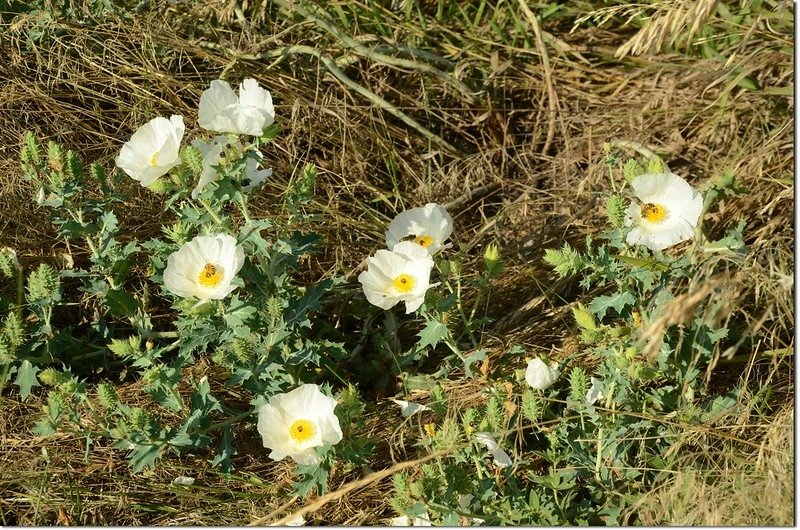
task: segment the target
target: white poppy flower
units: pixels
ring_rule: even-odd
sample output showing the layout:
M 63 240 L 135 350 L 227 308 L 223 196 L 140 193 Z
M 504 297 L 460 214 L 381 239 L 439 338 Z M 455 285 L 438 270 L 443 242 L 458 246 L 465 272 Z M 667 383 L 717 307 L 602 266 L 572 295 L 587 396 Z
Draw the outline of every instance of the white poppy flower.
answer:
M 219 234 L 214 236 L 199 236 L 184 244 L 180 249 L 169 256 L 163 276 L 164 286 L 175 295 L 183 297 L 196 297 L 202 301 L 212 299 L 223 299 L 237 287 L 230 283 L 244 264 L 244 248 L 236 244 L 236 238 L 226 234 Z
M 399 406 L 401 410 L 402 417 L 409 417 L 415 413 L 430 410 L 430 408 L 424 405 L 403 400 L 394 399 L 393 397 L 388 399 L 393 402 Z
M 132 136 L 130 140 L 123 145 L 115 163 L 119 167 L 132 178 L 140 182 L 142 186 L 149 186 L 159 177 L 165 174 L 181 163 L 179 152 L 181 142 L 185 129 L 182 116 L 174 115 L 169 120 L 162 117 L 155 118 L 139 128 Z
M 703 199 L 700 193 L 679 176 L 668 173 L 655 173 L 638 176 L 632 181 L 631 185 L 636 196 L 643 204 L 632 203 L 626 211 L 625 226 L 635 226 L 629 233 L 626 240 L 630 245 L 641 244 L 654 251 L 662 250 L 679 243 L 693 238 L 703 205 Z
M 444 242 L 451 236 L 453 228 L 453 219 L 443 206 L 430 202 L 423 207 L 413 208 L 400 213 L 391 222 L 385 235 L 387 247 L 392 251 L 398 243 L 408 238 L 427 249 L 430 255 L 434 255 L 442 249 L 450 248 L 452 244 Z
M 217 132 L 259 136 L 263 135 L 263 129 L 274 122 L 275 113 L 270 92 L 260 87 L 255 79 L 247 78 L 239 86 L 238 98 L 227 82 L 219 80 L 212 81 L 210 88 L 204 91 L 200 100 L 198 116 L 198 124 L 205 129 Z
M 399 302 L 405 302 L 407 314 L 414 312 L 423 304 L 425 294 L 430 285 L 430 272 L 435 264 L 425 248 L 413 242 L 407 241 L 396 245 L 392 251 L 378 250 L 373 257 L 367 258 L 367 269 L 360 274 L 358 279 L 369 302 L 384 309 L 389 309 Z
M 560 373 L 557 369 L 549 367 L 538 357 L 528 362 L 525 374 L 525 380 L 533 389 L 544 390 L 553 385 L 559 377 Z
M 268 404 L 263 405 L 259 411 L 258 430 L 262 437 L 264 447 L 271 449 L 270 458 L 280 461 L 288 455 L 299 464 L 314 464 L 320 462 L 314 448 L 327 443 L 336 445 L 343 437 L 337 416 L 333 413 L 337 401 L 323 394 L 315 384 L 305 384 L 289 392 L 272 396 Z
M 597 401 L 605 397 L 602 391 L 602 381 L 591 376 L 590 383 L 591 381 L 591 386 L 589 390 L 586 395 L 585 400 L 588 405 L 593 405 Z
M 495 466 L 502 468 L 510 466 L 512 463 L 511 459 L 507 453 L 501 448 L 499 446 L 493 436 L 487 432 L 475 432 L 474 437 L 475 441 L 484 445 L 493 457 Z

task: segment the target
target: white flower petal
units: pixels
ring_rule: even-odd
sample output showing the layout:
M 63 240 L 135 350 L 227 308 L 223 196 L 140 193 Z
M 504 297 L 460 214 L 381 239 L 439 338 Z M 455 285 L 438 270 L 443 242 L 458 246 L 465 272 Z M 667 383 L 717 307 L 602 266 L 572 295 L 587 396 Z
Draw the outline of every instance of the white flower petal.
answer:
M 198 124 L 205 129 L 218 132 L 259 136 L 263 133 L 263 128 L 274 122 L 274 110 L 271 95 L 268 91 L 260 87 L 254 79 L 247 79 L 239 85 L 239 96 L 237 97 L 228 83 L 220 80 L 212 81 L 211 87 L 201 95 Z
M 401 410 L 402 417 L 409 417 L 418 412 L 430 410 L 430 408 L 422 404 L 415 403 L 403 400 L 399 400 L 394 398 L 389 398 L 389 400 L 393 402 L 399 406 Z
M 180 249 L 169 256 L 163 278 L 165 288 L 178 296 L 184 297 L 195 296 L 202 301 L 212 299 L 222 299 L 229 295 L 236 286 L 230 285 L 233 279 L 240 270 L 244 260 L 244 251 L 242 247 L 236 244 L 236 239 L 227 234 L 220 234 L 213 236 L 199 236 L 183 245 Z M 212 265 L 220 269 L 222 276 L 216 286 L 205 286 L 200 283 L 200 274 L 207 265 Z
M 358 278 L 367 299 L 372 304 L 385 309 L 389 309 L 401 301 L 406 303 L 406 314 L 411 313 L 417 310 L 423 303 L 425 293 L 430 286 L 429 279 L 434 263 L 423 247 L 411 242 L 402 242 L 396 246 L 399 251 L 378 250 L 375 255 L 367 259 L 367 270 L 362 272 Z M 400 275 L 408 275 L 411 279 L 410 290 L 399 291 L 394 282 Z
M 631 204 L 626 211 L 625 226 L 634 226 L 625 239 L 630 245 L 641 244 L 656 252 L 693 238 L 702 210 L 703 199 L 701 195 L 679 176 L 667 173 L 641 175 L 632 181 L 631 186 L 638 199 L 644 204 L 654 204 L 665 209 L 666 215 L 662 220 L 648 220 L 642 213 L 641 205 Z
M 474 438 L 476 442 L 483 444 L 493 457 L 495 465 L 501 468 L 511 466 L 512 462 L 508 454 L 501 448 L 499 446 L 493 436 L 487 432 L 474 432 Z
M 425 238 L 426 248 L 429 255 L 434 255 L 441 250 L 452 245 L 444 243 L 452 235 L 453 225 L 452 218 L 443 206 L 430 202 L 423 207 L 413 208 L 400 213 L 391 221 L 385 235 L 387 247 L 391 250 L 396 250 L 397 245 L 408 238 Z
M 184 130 L 182 117 L 175 115 L 168 119 L 161 117 L 155 118 L 139 128 L 132 136 L 130 140 L 123 145 L 115 162 L 124 172 L 144 186 L 149 186 L 159 177 L 165 174 L 174 167 L 180 164 L 179 150 Z
M 605 397 L 602 391 L 602 381 L 591 376 L 591 386 L 586 396 L 585 400 L 587 404 L 592 405 L 597 401 Z
M 557 380 L 560 374 L 559 371 L 546 365 L 542 360 L 538 357 L 528 362 L 525 376 L 525 380 L 533 389 L 544 390 L 553 385 Z
M 334 412 L 336 401 L 320 391 L 317 385 L 305 384 L 289 392 L 272 396 L 268 404 L 263 405 L 259 411 L 258 430 L 261 435 L 264 447 L 271 449 L 270 458 L 280 460 L 288 456 L 300 464 L 313 464 L 318 462 L 319 458 L 314 448 L 326 443 L 333 444 L 338 443 L 343 438 L 338 418 Z M 315 430 L 308 439 L 293 439 L 292 426 L 298 421 L 308 422 Z
M 189 486 L 194 484 L 195 480 L 193 477 L 179 476 L 172 480 L 172 485 Z

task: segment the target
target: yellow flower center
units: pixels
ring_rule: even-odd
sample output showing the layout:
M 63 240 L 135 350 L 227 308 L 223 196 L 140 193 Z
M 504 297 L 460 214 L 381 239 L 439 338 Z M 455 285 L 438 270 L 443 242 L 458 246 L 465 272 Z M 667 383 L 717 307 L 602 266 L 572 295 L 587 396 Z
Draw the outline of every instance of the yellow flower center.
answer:
M 434 239 L 430 236 L 426 235 L 420 235 L 416 237 L 414 241 L 425 248 L 427 248 L 432 244 L 433 240 Z
M 436 431 L 436 425 L 433 423 L 427 423 L 423 425 L 425 432 L 429 437 L 433 437 L 435 435 Z
M 645 203 L 642 208 L 642 215 L 644 219 L 651 223 L 661 223 L 666 219 L 668 211 L 663 205 L 652 203 Z
M 223 278 L 223 272 L 221 267 L 209 263 L 206 264 L 201 271 L 198 278 L 198 282 L 204 287 L 213 288 L 219 285 Z
M 315 435 L 315 426 L 308 420 L 297 420 L 289 427 L 289 433 L 293 440 L 299 443 L 307 441 Z
M 399 275 L 393 279 L 393 286 L 398 292 L 402 294 L 406 294 L 410 292 L 414 289 L 415 282 L 414 278 L 410 275 L 404 273 Z
M 150 166 L 155 167 L 158 165 L 157 159 L 159 154 L 159 152 L 155 152 L 151 158 L 150 162 Z

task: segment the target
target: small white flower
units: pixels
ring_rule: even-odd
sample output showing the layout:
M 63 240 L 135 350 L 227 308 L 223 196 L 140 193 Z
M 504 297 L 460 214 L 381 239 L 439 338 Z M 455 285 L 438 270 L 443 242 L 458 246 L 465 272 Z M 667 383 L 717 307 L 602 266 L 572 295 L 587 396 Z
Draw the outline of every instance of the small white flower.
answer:
M 286 522 L 285 525 L 286 526 L 294 527 L 303 526 L 306 524 L 305 518 L 301 515 L 297 517 Z
M 430 255 L 434 255 L 442 249 L 450 248 L 453 244 L 444 242 L 452 235 L 453 225 L 452 218 L 445 208 L 435 203 L 429 203 L 423 207 L 413 208 L 400 213 L 391 221 L 385 235 L 387 247 L 392 250 L 402 241 L 408 238 L 427 249 Z
M 553 385 L 559 377 L 560 373 L 557 369 L 548 366 L 538 357 L 528 362 L 525 374 L 525 380 L 533 389 L 544 390 Z
M 201 300 L 223 299 L 237 287 L 230 284 L 244 263 L 244 248 L 236 244 L 236 238 L 226 234 L 219 234 L 214 236 L 199 236 L 184 244 L 180 249 L 169 256 L 163 276 L 164 286 L 175 295 L 183 297 L 195 297 Z
M 390 519 L 390 526 L 402 526 L 406 527 L 413 526 L 432 526 L 429 515 L 426 510 L 420 516 L 416 516 L 412 518 L 404 515 Z
M 264 447 L 271 449 L 270 458 L 280 461 L 288 455 L 299 464 L 314 464 L 319 462 L 319 458 L 314 448 L 327 443 L 336 445 L 343 437 L 338 418 L 334 412 L 336 401 L 322 393 L 315 384 L 305 384 L 289 392 L 272 396 L 268 404 L 263 405 L 259 411 L 258 430 L 262 437 Z
M 405 241 L 397 244 L 392 251 L 378 250 L 374 256 L 367 258 L 367 269 L 360 274 L 358 279 L 369 302 L 384 309 L 389 309 L 399 302 L 405 302 L 407 314 L 414 312 L 422 305 L 426 291 L 430 286 L 430 272 L 435 264 L 425 248 L 413 242 Z
M 195 480 L 193 477 L 179 476 L 172 480 L 172 485 L 189 486 L 194 484 Z
M 409 417 L 414 414 L 418 412 L 429 410 L 431 409 L 424 405 L 403 400 L 394 399 L 393 397 L 388 399 L 393 402 L 399 406 L 401 410 L 402 417 Z
M 662 250 L 679 243 L 693 238 L 703 205 L 703 199 L 700 193 L 679 176 L 669 173 L 639 175 L 632 181 L 631 185 L 636 196 L 643 204 L 632 203 L 626 211 L 625 225 L 634 227 L 629 233 L 626 240 L 630 245 L 641 244 L 654 251 Z
M 275 113 L 270 92 L 260 87 L 255 79 L 247 78 L 239 86 L 238 98 L 227 82 L 219 80 L 212 81 L 210 88 L 204 91 L 200 100 L 198 116 L 198 124 L 205 129 L 217 132 L 259 136 L 263 135 L 263 129 L 274 122 Z
M 602 391 L 602 381 L 599 380 L 591 376 L 591 386 L 586 395 L 585 400 L 588 405 L 592 405 L 597 401 L 605 397 Z
M 501 448 L 499 446 L 493 436 L 487 432 L 475 432 L 474 437 L 475 441 L 483 444 L 493 457 L 495 466 L 502 468 L 510 466 L 512 463 L 511 459 L 507 453 Z
M 123 146 L 116 160 L 116 165 L 143 186 L 149 186 L 159 177 L 165 174 L 181 163 L 179 152 L 180 146 L 185 129 L 182 116 L 174 115 L 169 120 L 162 117 L 155 118 L 139 128 Z

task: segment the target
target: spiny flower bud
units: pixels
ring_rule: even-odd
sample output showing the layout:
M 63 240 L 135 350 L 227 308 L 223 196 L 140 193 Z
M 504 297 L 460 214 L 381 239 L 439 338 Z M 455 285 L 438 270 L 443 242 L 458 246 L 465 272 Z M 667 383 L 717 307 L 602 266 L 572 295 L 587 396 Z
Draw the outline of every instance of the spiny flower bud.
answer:
M 11 364 L 15 359 L 15 355 L 16 349 L 11 343 L 11 342 L 7 336 L 3 334 L 0 334 L 0 364 Z
M 60 284 L 58 274 L 52 267 L 46 264 L 40 264 L 38 268 L 31 273 L 28 278 L 28 298 L 30 302 L 45 301 L 50 302 L 60 300 Z
M 65 374 L 55 369 L 51 368 L 47 368 L 37 374 L 40 381 L 44 384 L 48 386 L 56 386 L 61 384 L 69 380 L 69 377 Z
M 150 191 L 158 195 L 162 195 L 168 193 L 172 188 L 172 182 L 168 179 L 163 178 L 159 178 L 147 187 Z
M 499 247 L 496 244 L 492 243 L 486 247 L 484 254 L 485 265 L 489 276 L 494 277 L 498 276 L 502 270 L 503 264 L 500 255 Z
M 84 176 L 83 166 L 78 155 L 70 150 L 66 152 L 66 157 L 65 174 L 81 184 Z
M 181 157 L 185 165 L 191 170 L 192 174 L 196 175 L 202 172 L 202 167 L 203 155 L 198 149 L 188 144 L 181 152 Z
M 40 170 L 42 161 L 41 156 L 41 147 L 35 135 L 32 131 L 28 131 L 25 135 L 24 144 L 20 156 L 23 170 L 27 176 L 31 177 Z
M 626 211 L 626 206 L 622 197 L 618 195 L 613 195 L 608 198 L 606 205 L 606 214 L 611 225 L 618 228 L 624 226 Z
M 134 427 L 141 430 L 145 428 L 150 419 L 149 414 L 140 407 L 134 407 L 131 411 L 131 422 Z
M 47 149 L 48 163 L 53 170 L 59 172 L 63 171 L 64 167 L 64 152 L 62 147 L 53 141 L 49 141 Z
M 114 409 L 119 400 L 118 395 L 114 386 L 108 383 L 100 383 L 97 388 L 97 395 L 99 403 L 106 409 Z
M 240 338 L 236 338 L 233 342 L 233 352 L 236 358 L 241 362 L 246 363 L 252 360 L 253 354 L 253 348 L 252 344 L 248 341 L 244 339 Z
M 4 334 L 9 340 L 11 344 L 14 348 L 18 347 L 22 344 L 24 337 L 24 327 L 20 317 L 16 311 L 11 311 L 5 319 L 3 330 Z
M 104 186 L 107 184 L 105 171 L 101 165 L 97 163 L 92 163 L 89 167 L 89 173 L 92 179 L 96 181 L 102 185 L 100 186 Z
M 645 169 L 634 159 L 629 159 L 625 164 L 623 168 L 623 175 L 626 180 L 630 183 L 637 177 L 645 173 Z
M 0 269 L 6 277 L 13 278 L 16 271 L 20 269 L 20 266 L 15 251 L 8 247 L 4 247 L 0 252 Z

